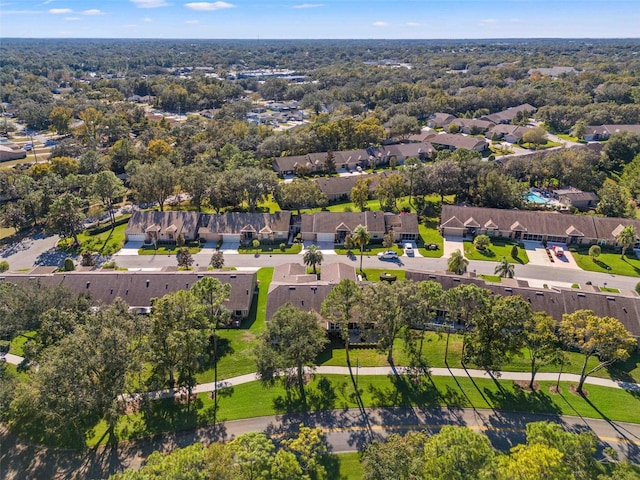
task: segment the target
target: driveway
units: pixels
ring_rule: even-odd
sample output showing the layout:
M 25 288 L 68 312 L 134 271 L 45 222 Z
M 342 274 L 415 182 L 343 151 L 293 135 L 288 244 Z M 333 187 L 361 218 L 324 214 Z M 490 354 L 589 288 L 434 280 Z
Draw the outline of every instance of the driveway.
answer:
M 552 249 L 553 246 L 557 246 L 562 247 L 564 251 L 563 255 L 559 257 L 553 254 L 553 262 L 551 263 L 552 267 L 578 270 L 582 270 L 577 264 L 572 254 L 569 250 L 566 244 L 553 243 L 549 243 L 547 248 Z
M 0 259 L 5 260 L 9 263 L 11 270 L 21 270 L 31 268 L 36 265 L 55 266 L 61 266 L 68 254 L 57 249 L 56 245 L 60 238 L 58 235 L 48 235 L 39 233 L 32 236 L 24 238 L 19 242 L 8 245 L 0 251 Z
M 303 241 L 303 248 L 300 253 L 302 256 L 311 245 L 316 245 L 324 255 L 336 255 L 334 248 L 334 242 L 323 242 Z
M 122 249 L 114 254 L 113 257 L 124 256 L 129 256 L 138 255 L 138 250 L 143 247 L 143 242 L 139 241 L 130 241 L 126 242 Z
M 463 237 L 449 236 L 444 237 L 443 258 L 449 258 L 454 251 L 458 250 L 464 254 Z
M 543 266 L 553 268 L 574 269 L 581 270 L 570 252 L 569 252 L 566 244 L 552 243 L 547 244 L 550 250 L 555 245 L 562 247 L 565 252 L 564 256 L 558 257 L 552 254 L 553 261 L 551 261 L 544 247 L 541 242 L 536 242 L 529 241 L 524 242 L 526 251 L 529 258 L 529 264 L 532 265 Z
M 222 254 L 229 255 L 235 255 L 239 254 L 238 250 L 240 246 L 240 242 L 223 242 L 220 248 L 220 251 L 224 253 Z

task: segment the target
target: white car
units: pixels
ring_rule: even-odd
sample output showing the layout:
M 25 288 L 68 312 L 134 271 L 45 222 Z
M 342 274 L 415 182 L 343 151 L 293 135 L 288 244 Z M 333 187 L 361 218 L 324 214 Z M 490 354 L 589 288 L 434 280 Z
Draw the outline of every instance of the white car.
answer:
M 378 258 L 383 260 L 388 259 L 397 259 L 398 255 L 395 251 L 391 250 L 386 250 L 388 251 L 380 252 L 377 254 Z
M 414 251 L 413 247 L 410 243 L 406 243 L 405 245 L 404 243 L 404 251 L 407 256 L 414 256 Z

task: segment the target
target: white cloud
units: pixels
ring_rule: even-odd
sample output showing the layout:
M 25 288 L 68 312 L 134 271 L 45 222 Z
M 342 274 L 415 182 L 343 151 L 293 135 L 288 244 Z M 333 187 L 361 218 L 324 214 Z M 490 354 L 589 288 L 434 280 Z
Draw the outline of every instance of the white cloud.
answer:
M 303 4 L 295 5 L 291 8 L 298 9 L 318 8 L 324 6 L 324 4 L 316 4 L 307 3 Z
M 196 25 L 194 24 L 199 24 L 199 21 L 197 20 L 186 20 L 185 23 L 187 24 Z
M 69 21 L 76 21 L 80 20 L 80 17 L 65 17 L 64 20 Z
M 67 14 L 72 13 L 72 9 L 66 8 L 62 8 L 58 9 L 50 9 L 49 12 L 51 14 Z
M 390 23 L 382 21 L 378 21 L 371 24 L 375 27 L 388 27 Z
M 143 22 L 149 23 L 154 22 L 152 21 L 154 20 L 149 17 L 145 17 L 144 19 L 143 17 Z
M 493 25 L 497 23 L 497 20 L 492 18 L 486 18 L 488 19 L 484 19 L 480 20 L 479 24 L 482 26 L 486 26 Z
M 218 1 L 214 2 L 195 2 L 184 4 L 187 8 L 198 11 L 213 11 L 223 9 L 234 8 L 235 5 L 222 1 Z
M 131 0 L 131 2 L 135 4 L 138 8 L 153 8 L 164 7 L 169 5 L 169 3 L 164 0 Z
M 89 9 L 82 12 L 85 15 L 91 16 L 94 15 L 105 15 L 103 14 L 105 13 L 98 9 Z

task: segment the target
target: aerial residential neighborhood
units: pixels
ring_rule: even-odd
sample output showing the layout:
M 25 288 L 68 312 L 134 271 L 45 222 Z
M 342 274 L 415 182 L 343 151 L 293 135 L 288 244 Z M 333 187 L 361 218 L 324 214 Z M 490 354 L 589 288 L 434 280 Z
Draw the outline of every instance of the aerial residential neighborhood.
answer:
M 2 38 L 0 52 L 0 478 L 198 478 L 259 479 L 518 478 L 589 479 L 640 478 L 640 43 L 637 39 L 523 40 L 238 40 L 132 38 L 118 34 L 111 39 Z M 155 12 L 198 11 L 199 19 L 183 18 L 195 33 L 211 18 L 243 11 L 244 3 L 117 2 L 122 12 L 151 12 L 138 23 L 145 28 L 156 22 Z M 108 29 L 107 6 L 84 11 L 34 6 L 66 23 L 101 17 Z M 299 16 L 346 6 L 298 4 L 289 9 Z M 375 20 L 378 30 L 397 28 L 392 21 Z M 265 12 L 265 26 L 279 22 Z M 10 10 L 0 21 L 20 14 Z

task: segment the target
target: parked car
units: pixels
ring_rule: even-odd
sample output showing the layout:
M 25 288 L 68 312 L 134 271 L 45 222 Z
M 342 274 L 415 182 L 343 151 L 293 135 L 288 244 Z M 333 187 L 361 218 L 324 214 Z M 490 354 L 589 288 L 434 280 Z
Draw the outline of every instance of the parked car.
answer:
M 56 143 L 55 141 L 51 139 L 47 139 L 44 143 L 44 146 L 47 147 L 52 147 L 56 145 Z
M 564 255 L 564 251 L 563 247 L 559 246 L 554 246 L 553 245 L 552 250 L 556 257 L 563 257 Z
M 397 259 L 398 255 L 395 251 L 391 250 L 388 250 L 383 252 L 379 252 L 377 255 L 379 259 Z
M 410 243 L 406 243 L 405 245 L 404 243 L 404 251 L 407 256 L 414 256 L 414 251 L 413 247 Z
M 21 148 L 26 151 L 31 151 L 34 147 L 32 143 L 27 143 Z

